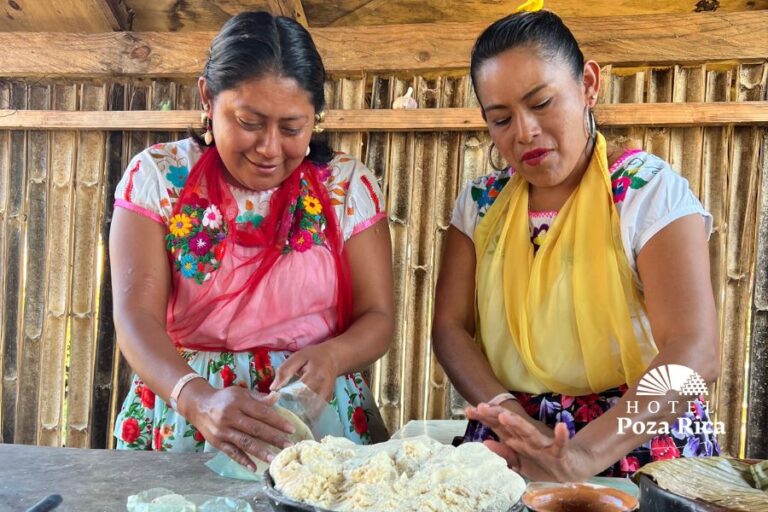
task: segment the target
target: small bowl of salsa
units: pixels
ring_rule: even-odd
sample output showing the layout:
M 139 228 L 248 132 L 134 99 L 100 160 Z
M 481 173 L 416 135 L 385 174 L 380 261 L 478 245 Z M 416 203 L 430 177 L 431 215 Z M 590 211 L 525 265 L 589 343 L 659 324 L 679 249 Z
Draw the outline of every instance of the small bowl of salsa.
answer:
M 639 505 L 637 498 L 627 493 L 614 488 L 587 483 L 559 483 L 535 482 L 528 485 L 522 497 L 523 504 L 531 510 L 537 512 L 626 512 L 637 510 Z

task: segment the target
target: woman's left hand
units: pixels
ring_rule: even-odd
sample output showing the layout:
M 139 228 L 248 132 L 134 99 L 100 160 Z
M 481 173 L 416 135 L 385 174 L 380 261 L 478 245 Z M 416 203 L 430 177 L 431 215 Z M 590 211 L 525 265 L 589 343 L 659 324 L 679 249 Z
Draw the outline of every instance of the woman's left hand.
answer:
M 480 403 L 477 408 L 467 407 L 467 417 L 488 425 L 494 425 L 493 429 L 499 438 L 499 442 L 489 440 L 484 443 L 493 451 L 508 461 L 508 466 L 528 479 L 548 481 L 581 481 L 589 478 L 600 470 L 592 470 L 593 460 L 588 451 L 575 440 L 570 440 L 567 424 L 559 423 L 554 428 L 554 438 L 546 436 L 523 418 L 501 407 Z
M 298 376 L 302 382 L 320 396 L 327 400 L 332 398 L 336 379 L 339 371 L 333 352 L 327 345 L 321 344 L 305 347 L 290 355 L 277 370 L 270 390 L 277 390 L 289 382 L 293 376 Z

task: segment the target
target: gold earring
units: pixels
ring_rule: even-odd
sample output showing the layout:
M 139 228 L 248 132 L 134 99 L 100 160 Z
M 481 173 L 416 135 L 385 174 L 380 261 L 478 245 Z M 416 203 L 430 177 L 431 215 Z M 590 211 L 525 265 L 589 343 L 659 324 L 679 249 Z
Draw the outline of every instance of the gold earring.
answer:
M 207 114 L 208 109 L 208 105 L 204 105 L 204 110 L 201 116 L 201 121 L 205 130 L 203 137 L 205 144 L 209 146 L 212 144 L 213 140 L 212 126 L 212 122 L 211 118 Z
M 324 128 L 318 125 L 323 122 L 325 118 L 325 113 L 326 112 L 322 111 L 315 115 L 315 124 L 312 129 L 313 133 L 317 133 L 318 134 L 323 132 Z

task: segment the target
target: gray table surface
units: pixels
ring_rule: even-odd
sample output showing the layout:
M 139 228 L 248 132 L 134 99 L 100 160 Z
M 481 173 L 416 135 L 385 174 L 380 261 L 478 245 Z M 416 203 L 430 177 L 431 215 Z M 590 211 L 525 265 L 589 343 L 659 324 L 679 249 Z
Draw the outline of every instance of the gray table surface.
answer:
M 271 512 L 261 483 L 221 478 L 204 465 L 214 454 L 194 453 L 167 453 L 43 447 L 23 445 L 0 444 L 0 512 L 22 512 L 50 494 L 60 494 L 64 500 L 54 512 L 73 511 L 83 512 L 98 511 L 125 511 L 128 496 L 156 487 L 163 487 L 180 494 L 204 494 L 245 499 L 253 506 L 255 512 Z

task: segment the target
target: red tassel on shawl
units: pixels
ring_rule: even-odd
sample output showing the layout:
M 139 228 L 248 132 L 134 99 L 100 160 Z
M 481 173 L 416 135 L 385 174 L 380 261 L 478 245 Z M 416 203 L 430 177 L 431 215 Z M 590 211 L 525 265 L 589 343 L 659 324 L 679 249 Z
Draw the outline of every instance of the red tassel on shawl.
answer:
M 206 150 L 192 169 L 173 209 L 173 216 L 181 212 L 185 204 L 189 204 L 198 197 L 207 197 L 210 203 L 217 205 L 227 225 L 227 238 L 220 243 L 228 245 L 235 244 L 251 247 L 264 247 L 261 252 L 241 265 L 256 265 L 254 271 L 237 291 L 204 299 L 210 304 L 220 301 L 230 301 L 254 290 L 277 262 L 282 254 L 294 223 L 298 226 L 300 216 L 292 214 L 290 206 L 300 200 L 301 177 L 307 180 L 312 194 L 319 199 L 326 218 L 325 236 L 328 249 L 332 252 L 336 268 L 338 287 L 337 293 L 338 335 L 347 329 L 351 320 L 352 306 L 351 282 L 348 259 L 345 250 L 343 236 L 326 188 L 318 179 L 318 166 L 305 159 L 271 196 L 268 214 L 256 228 L 250 222 L 237 225 L 238 205 L 224 179 L 226 170 L 216 147 L 212 146 Z M 175 294 L 172 290 L 173 306 L 170 311 L 175 311 Z M 178 272 L 174 272 L 174 281 L 181 278 Z M 310 250 L 323 250 L 320 246 Z M 216 279 L 216 272 L 213 272 L 212 279 Z M 215 348 L 206 347 L 209 351 Z

